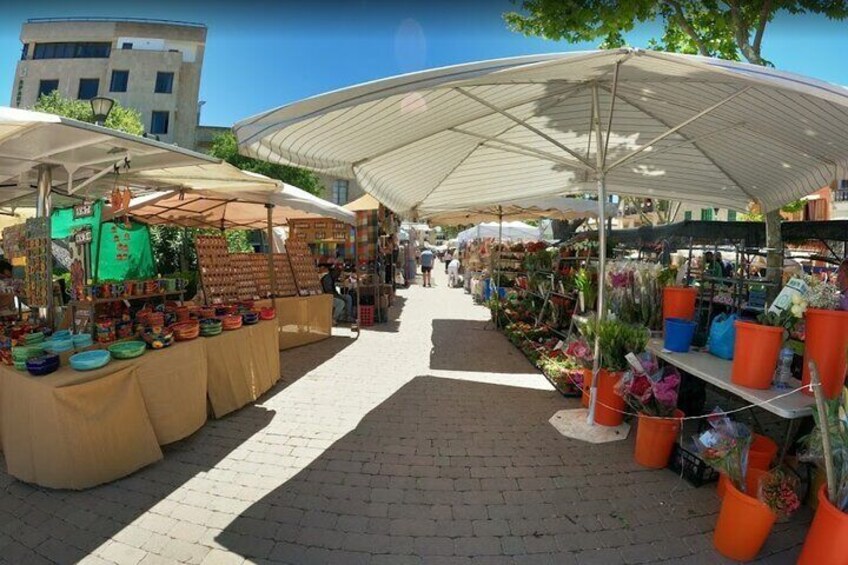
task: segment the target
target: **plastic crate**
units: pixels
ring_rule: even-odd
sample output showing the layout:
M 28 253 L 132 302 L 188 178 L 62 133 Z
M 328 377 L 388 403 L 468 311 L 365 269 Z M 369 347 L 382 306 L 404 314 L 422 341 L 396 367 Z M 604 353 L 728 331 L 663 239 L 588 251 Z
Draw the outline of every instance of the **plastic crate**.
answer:
M 359 325 L 362 327 L 373 326 L 375 322 L 374 317 L 374 306 L 370 306 L 361 305 L 359 308 Z
M 702 460 L 696 453 L 684 447 L 679 444 L 675 444 L 673 451 L 669 460 L 668 468 L 680 475 L 695 487 L 699 487 L 709 483 L 717 481 L 719 477 L 719 473 Z

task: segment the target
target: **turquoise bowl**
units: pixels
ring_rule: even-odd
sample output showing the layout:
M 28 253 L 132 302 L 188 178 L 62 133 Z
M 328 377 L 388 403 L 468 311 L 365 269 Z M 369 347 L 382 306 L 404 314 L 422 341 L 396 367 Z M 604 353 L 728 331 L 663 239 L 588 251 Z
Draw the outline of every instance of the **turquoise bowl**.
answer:
M 85 371 L 98 369 L 108 364 L 111 359 L 111 355 L 109 351 L 105 350 L 93 350 L 79 353 L 70 357 L 69 361 L 72 368 L 78 371 Z

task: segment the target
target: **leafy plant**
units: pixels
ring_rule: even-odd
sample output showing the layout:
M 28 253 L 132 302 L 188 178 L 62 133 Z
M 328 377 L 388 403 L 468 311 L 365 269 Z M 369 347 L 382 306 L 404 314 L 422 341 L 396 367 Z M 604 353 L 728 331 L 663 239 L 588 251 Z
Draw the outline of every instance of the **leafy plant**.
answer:
M 592 344 L 597 335 L 600 343 L 600 367 L 608 371 L 625 371 L 629 366 L 625 356 L 629 353 L 639 354 L 645 349 L 649 336 L 648 331 L 643 327 L 627 324 L 618 320 L 606 319 L 601 322 L 593 322 L 586 327 L 587 341 Z
M 94 117 L 90 103 L 84 100 L 74 100 L 63 97 L 57 90 L 39 97 L 32 109 L 36 111 L 54 114 L 89 123 L 95 123 Z M 122 106 L 116 101 L 103 126 L 134 135 L 143 135 L 144 129 L 140 113 L 135 109 Z
M 807 275 L 804 279 L 808 286 L 808 291 L 806 295 L 807 306 L 811 308 L 829 310 L 835 310 L 840 309 L 842 296 L 839 288 L 834 284 L 827 281 L 823 281 L 816 277 Z
M 794 329 L 798 322 L 802 319 L 807 307 L 806 301 L 799 295 L 792 296 L 792 303 L 791 307 L 773 312 L 768 308 L 757 317 L 757 321 L 763 325 L 775 327 L 781 327 L 790 332 Z
M 837 497 L 829 502 L 844 512 L 848 512 L 848 388 L 844 388 L 841 397 L 825 401 L 825 422 L 822 422 L 817 410 L 813 414 L 815 426 L 812 432 L 801 440 L 805 448 L 802 458 L 806 460 L 815 462 L 819 468 L 824 469 L 824 450 L 821 431 L 823 425 L 827 425 L 829 431 L 831 451 L 836 482 Z

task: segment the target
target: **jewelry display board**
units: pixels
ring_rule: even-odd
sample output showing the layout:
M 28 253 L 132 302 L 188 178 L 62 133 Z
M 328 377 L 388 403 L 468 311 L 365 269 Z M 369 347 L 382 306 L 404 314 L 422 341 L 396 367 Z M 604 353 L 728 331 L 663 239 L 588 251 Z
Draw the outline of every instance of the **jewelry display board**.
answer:
M 286 249 L 291 266 L 297 288 L 300 295 L 314 295 L 323 293 L 320 281 L 320 276 L 307 244 L 301 241 L 293 241 L 290 239 L 286 241 Z
M 25 229 L 26 265 L 25 292 L 29 306 L 46 306 L 49 301 L 49 294 L 52 290 L 52 277 L 48 270 L 48 255 L 52 250 L 48 218 L 31 218 L 26 220 Z
M 199 270 L 206 299 L 208 302 L 238 300 L 238 292 L 236 272 L 231 262 L 226 239 L 222 236 L 198 236 L 195 240 Z
M 276 286 L 275 293 L 277 297 L 290 297 L 298 294 L 294 277 L 287 254 L 283 253 L 275 253 L 274 258 Z
M 308 243 L 327 243 L 332 242 L 339 243 L 343 243 L 347 240 L 349 228 L 345 223 L 327 219 L 308 219 L 306 220 L 290 220 L 289 225 L 290 234 L 289 238 L 294 241 Z
M 271 293 L 271 286 L 268 261 L 268 255 L 257 253 L 232 253 L 230 257 L 230 263 L 235 272 L 235 278 L 236 292 L 240 300 L 249 300 L 267 298 Z

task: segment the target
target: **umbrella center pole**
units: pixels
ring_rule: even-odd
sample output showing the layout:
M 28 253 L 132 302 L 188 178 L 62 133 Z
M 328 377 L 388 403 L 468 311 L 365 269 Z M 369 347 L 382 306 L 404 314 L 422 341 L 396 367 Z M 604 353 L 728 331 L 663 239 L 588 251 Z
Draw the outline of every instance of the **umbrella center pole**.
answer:
M 274 204 L 265 204 L 267 215 L 266 237 L 268 249 L 267 250 L 268 263 L 270 286 L 270 297 L 274 298 L 276 291 L 276 275 L 274 261 L 273 216 Z
M 51 229 L 52 197 L 52 167 L 48 165 L 40 165 L 38 168 L 36 214 L 38 218 L 44 218 L 46 223 L 48 238 L 48 247 L 46 257 L 45 273 L 47 289 L 45 306 L 39 308 L 39 315 L 50 328 L 54 328 L 54 321 L 55 317 L 53 295 L 53 263 L 52 244 L 50 239 Z
M 598 325 L 604 320 L 606 307 L 606 297 L 605 278 L 606 258 L 607 224 L 605 220 L 605 209 L 607 196 L 606 191 L 606 184 L 604 175 L 600 174 L 598 178 L 598 231 L 599 245 L 598 256 L 599 260 L 598 273 L 598 288 L 596 321 Z M 587 422 L 590 426 L 594 424 L 597 400 L 598 375 L 601 369 L 600 362 L 602 353 L 600 346 L 600 340 L 598 328 L 596 327 L 594 345 L 593 370 L 593 377 L 590 392 L 590 398 Z

